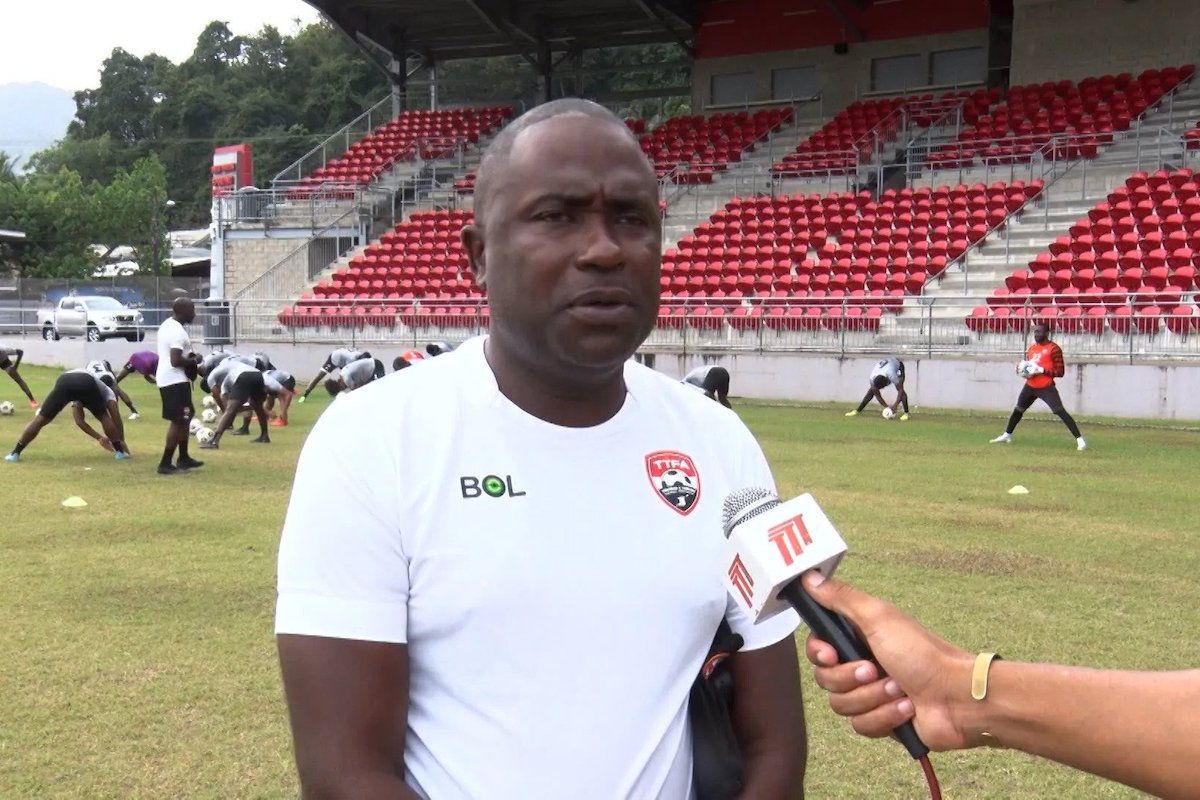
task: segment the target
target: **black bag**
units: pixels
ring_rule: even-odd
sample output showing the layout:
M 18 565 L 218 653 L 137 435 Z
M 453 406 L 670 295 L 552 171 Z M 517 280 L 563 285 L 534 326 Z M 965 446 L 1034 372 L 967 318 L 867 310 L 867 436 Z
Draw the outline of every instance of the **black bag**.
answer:
M 693 780 L 697 800 L 731 800 L 742 790 L 742 759 L 734 731 L 731 713 L 733 694 L 733 681 L 725 660 L 743 645 L 743 637 L 734 633 L 726 620 L 722 619 L 704 664 L 692 687 L 689 697 L 689 712 L 693 741 Z

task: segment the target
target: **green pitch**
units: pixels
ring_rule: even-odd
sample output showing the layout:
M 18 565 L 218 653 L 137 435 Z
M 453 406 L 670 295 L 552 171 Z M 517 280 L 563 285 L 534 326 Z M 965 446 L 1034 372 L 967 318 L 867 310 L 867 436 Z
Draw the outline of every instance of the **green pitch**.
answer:
M 164 477 L 154 474 L 164 438 L 155 388 L 133 377 L 122 384 L 138 403 L 143 419 L 125 424 L 135 459 L 118 464 L 63 417 L 46 429 L 18 464 L 0 464 L 0 797 L 140 798 L 197 797 L 295 798 L 290 746 L 271 633 L 276 543 L 300 443 L 326 401 L 321 391 L 293 411 L 291 427 L 270 430 L 274 443 L 265 447 L 231 436 L 218 452 L 192 451 L 210 464 L 192 474 Z M 1192 487 L 1200 435 L 1196 431 L 1115 426 L 1079 419 L 1091 449 L 1080 454 L 1058 420 L 1027 415 L 1012 446 L 986 444 L 1003 426 L 1001 417 L 915 411 L 910 422 L 885 422 L 875 413 L 846 420 L 843 407 L 774 407 L 734 402 L 767 450 L 783 494 L 815 493 L 852 547 L 839 574 L 889 597 L 964 648 L 997 650 L 1010 659 L 1046 659 L 1098 666 L 1168 668 L 1200 665 L 1200 560 Z M 860 740 L 831 713 L 804 671 L 810 730 L 809 798 L 919 798 L 926 795 L 919 769 L 894 742 Z M 934 757 L 947 798 L 1113 798 L 1139 795 L 1017 754 L 977 751 Z M 0 451 L 7 453 L 31 414 L 7 376 L 0 376 L 0 397 L 17 403 L 16 416 L 0 418 Z M 22 368 L 37 396 L 44 397 L 56 371 Z M 59 505 L 74 494 L 90 505 L 75 511 Z M 1028 487 L 1028 496 L 1007 495 L 1014 483 Z

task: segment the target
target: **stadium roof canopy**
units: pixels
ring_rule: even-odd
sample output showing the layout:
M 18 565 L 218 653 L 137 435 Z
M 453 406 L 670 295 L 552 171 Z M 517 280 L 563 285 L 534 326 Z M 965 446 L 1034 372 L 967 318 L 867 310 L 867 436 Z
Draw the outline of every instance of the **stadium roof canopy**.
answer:
M 552 54 L 632 44 L 677 43 L 691 50 L 701 0 L 307 0 L 361 46 L 404 63 L 409 55 L 427 62 L 517 54 L 548 72 Z

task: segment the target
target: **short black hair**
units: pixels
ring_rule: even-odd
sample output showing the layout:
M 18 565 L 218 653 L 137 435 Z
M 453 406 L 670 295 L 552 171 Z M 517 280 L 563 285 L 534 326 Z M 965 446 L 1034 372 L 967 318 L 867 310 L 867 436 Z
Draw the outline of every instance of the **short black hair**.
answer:
M 409 362 L 401 356 L 397 356 L 393 361 L 392 365 L 394 373 L 395 372 L 410 366 Z
M 877 375 L 872 380 L 872 385 L 877 389 L 881 389 L 888 385 L 891 381 L 886 375 Z
M 477 225 L 482 224 L 486 208 L 491 199 L 492 187 L 496 174 L 508 161 L 516 140 L 522 132 L 540 123 L 559 116 L 584 116 L 618 126 L 636 143 L 636 138 L 622 120 L 610 110 L 592 101 L 579 98 L 562 98 L 535 107 L 513 120 L 499 132 L 485 150 L 476 173 L 475 192 L 475 219 Z
M 341 390 L 338 380 L 331 378 L 325 380 L 324 386 L 329 395 L 332 397 L 336 396 Z

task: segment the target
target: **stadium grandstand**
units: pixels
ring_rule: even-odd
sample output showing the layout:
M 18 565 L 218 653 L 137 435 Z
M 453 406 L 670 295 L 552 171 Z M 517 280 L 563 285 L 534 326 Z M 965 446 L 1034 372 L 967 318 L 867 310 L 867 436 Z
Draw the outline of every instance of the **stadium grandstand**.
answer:
M 1021 348 L 1031 319 L 1047 319 L 1073 357 L 1196 357 L 1200 352 L 1196 273 L 1200 265 L 1200 194 L 1192 170 L 1200 148 L 1200 88 L 1194 78 L 1197 49 L 1179 26 L 1159 26 L 1161 8 L 1200 18 L 1200 11 L 1159 0 L 745 0 L 447 1 L 313 0 L 314 5 L 391 78 L 392 94 L 262 187 L 223 185 L 214 195 L 214 288 L 231 306 L 233 336 L 252 341 L 419 343 L 427 339 L 460 340 L 488 328 L 486 296 L 474 282 L 457 233 L 472 217 L 474 174 L 483 147 L 510 118 L 576 84 L 584 51 L 651 43 L 671 44 L 688 56 L 687 114 L 636 114 L 649 90 L 594 96 L 624 117 L 659 175 L 664 246 L 660 321 L 647 353 L 898 353 L 987 357 Z M 530 92 L 465 106 L 439 104 L 438 69 L 449 60 L 517 55 L 529 65 Z

